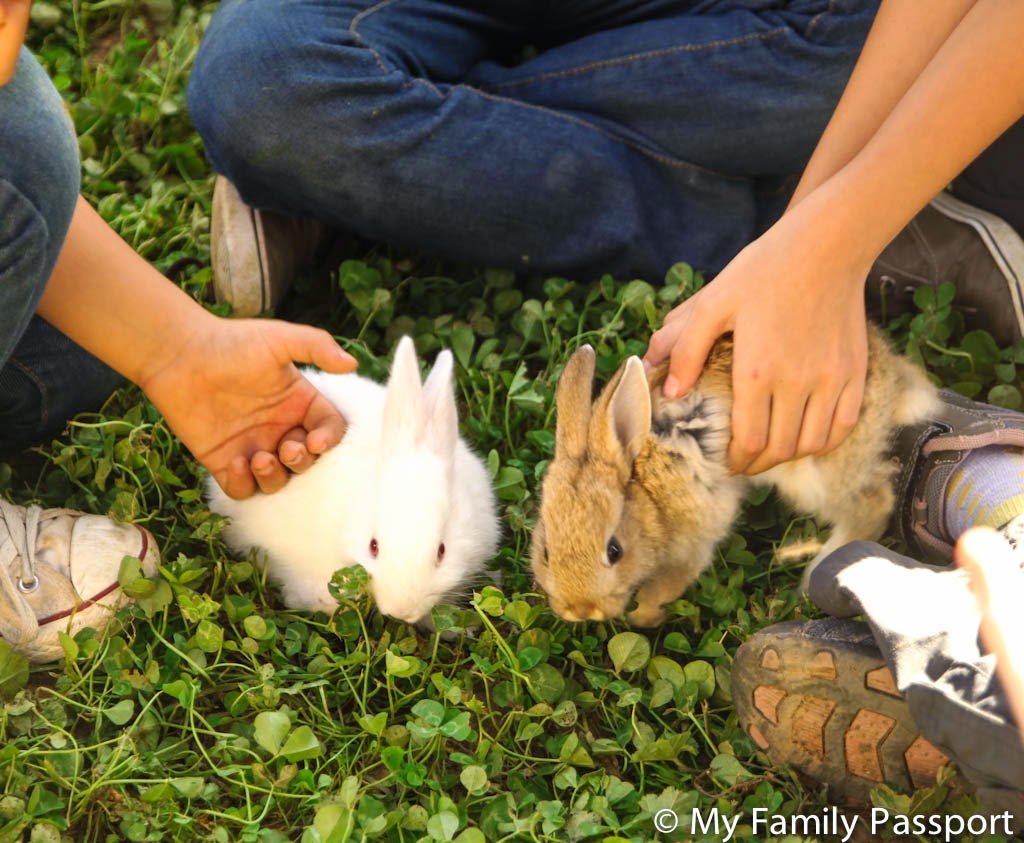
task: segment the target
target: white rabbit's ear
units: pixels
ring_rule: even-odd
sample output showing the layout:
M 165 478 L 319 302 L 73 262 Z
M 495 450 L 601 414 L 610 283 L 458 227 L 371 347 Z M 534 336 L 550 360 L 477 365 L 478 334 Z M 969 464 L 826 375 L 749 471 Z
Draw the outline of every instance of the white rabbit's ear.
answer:
M 412 339 L 405 335 L 400 341 L 396 350 L 389 379 L 387 385 L 382 424 L 385 440 L 395 446 L 414 446 L 421 439 L 424 428 L 424 398 L 417 357 Z
M 458 416 L 454 393 L 454 366 L 452 352 L 446 349 L 439 353 L 423 387 L 423 396 L 426 421 L 425 434 L 429 445 L 439 454 L 453 454 L 458 437 Z
M 634 355 L 624 363 L 602 393 L 595 408 L 596 426 L 594 433 L 601 437 L 599 453 L 610 448 L 623 456 L 630 466 L 639 454 L 645 440 L 651 429 L 651 402 L 648 384 L 641 360 Z
M 579 459 L 586 451 L 591 412 L 591 407 L 596 356 L 591 345 L 582 345 L 568 360 L 559 379 L 556 395 L 557 416 L 555 454 L 571 459 Z

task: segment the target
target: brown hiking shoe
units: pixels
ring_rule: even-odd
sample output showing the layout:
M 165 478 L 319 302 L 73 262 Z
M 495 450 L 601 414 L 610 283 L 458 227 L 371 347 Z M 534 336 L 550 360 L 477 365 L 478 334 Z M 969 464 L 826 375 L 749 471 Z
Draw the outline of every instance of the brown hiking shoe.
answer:
M 869 313 L 875 316 L 883 315 L 888 318 L 913 310 L 913 294 L 918 287 L 950 282 L 957 287 L 956 305 L 962 309 L 969 327 L 987 330 L 1001 346 L 1012 344 L 1024 336 L 1024 242 L 1014 229 L 1002 219 L 959 200 L 948 193 L 942 193 L 920 212 L 880 255 L 867 278 L 866 295 Z
M 950 763 L 947 756 L 921 736 L 867 625 L 842 618 L 777 624 L 756 633 L 738 649 L 732 667 L 732 693 L 738 719 L 752 739 L 774 764 L 788 765 L 830 788 L 831 798 L 868 801 L 871 788 L 886 781 L 906 792 L 935 784 L 939 770 Z
M 128 599 L 122 592 L 117 578 L 124 556 L 139 558 L 145 576 L 155 575 L 160 553 L 150 532 L 136 525 L 117 523 L 106 517 L 67 510 L 16 506 L 0 497 L 0 637 L 12 650 L 34 662 L 56 661 L 65 655 L 58 634 L 63 631 L 73 635 L 86 626 L 103 631 L 116 607 Z
M 215 180 L 211 226 L 211 255 L 215 296 L 218 302 L 231 304 L 234 317 L 250 317 L 271 311 L 279 304 L 298 274 L 312 264 L 318 252 L 328 239 L 328 228 L 313 219 L 285 216 L 253 208 L 245 203 L 232 183 L 221 175 Z

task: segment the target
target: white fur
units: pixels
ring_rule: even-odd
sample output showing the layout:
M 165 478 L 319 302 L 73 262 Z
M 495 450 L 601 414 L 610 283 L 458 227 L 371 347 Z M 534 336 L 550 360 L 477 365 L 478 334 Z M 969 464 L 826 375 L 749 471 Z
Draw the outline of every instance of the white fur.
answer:
M 258 494 L 240 502 L 227 497 L 211 477 L 206 487 L 211 510 L 230 518 L 222 537 L 235 552 L 246 553 L 253 547 L 264 549 L 270 578 L 281 584 L 285 604 L 294 608 L 332 612 L 337 606 L 327 587 L 336 569 L 358 564 L 367 569 L 377 607 L 386 614 L 412 623 L 428 619 L 431 607 L 466 588 L 495 551 L 499 534 L 493 492 L 486 467 L 458 436 L 450 351 L 441 352 L 425 385 L 421 385 L 413 343 L 407 336 L 400 341 L 387 387 L 353 374 L 335 375 L 312 371 L 303 373 L 337 407 L 349 425 L 341 443 L 321 456 L 309 470 L 291 478 L 284 488 L 271 495 Z M 378 557 L 370 555 L 371 539 L 377 539 Z M 438 563 L 438 546 L 444 542 L 444 558 Z

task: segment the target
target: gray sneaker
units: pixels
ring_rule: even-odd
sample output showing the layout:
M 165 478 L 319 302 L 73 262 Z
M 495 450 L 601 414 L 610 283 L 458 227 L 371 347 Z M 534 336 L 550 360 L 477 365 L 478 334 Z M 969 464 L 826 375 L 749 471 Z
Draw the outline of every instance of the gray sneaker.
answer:
M 295 218 L 253 208 L 245 203 L 232 183 L 222 176 L 217 176 L 214 188 L 211 227 L 211 255 L 215 297 L 218 302 L 231 304 L 234 317 L 251 317 L 272 311 L 279 304 L 298 274 L 311 265 L 318 251 L 327 240 L 328 229 L 317 221 L 306 218 Z
M 0 637 L 16 652 L 35 662 L 56 661 L 65 655 L 58 636 L 61 631 L 73 635 L 86 626 L 102 632 L 116 607 L 129 598 L 122 593 L 117 577 L 124 556 L 138 557 L 146 576 L 154 576 L 160 555 L 152 534 L 137 525 L 117 523 L 106 517 L 66 510 L 16 506 L 0 497 Z
M 944 192 L 923 209 L 880 255 L 868 277 L 866 292 L 869 313 L 889 318 L 912 310 L 913 294 L 918 287 L 950 282 L 957 287 L 956 304 L 963 310 L 969 327 L 987 330 L 1003 347 L 1024 337 L 1024 243 L 1013 227 L 1000 218 L 964 202 Z
M 948 390 L 941 390 L 939 407 L 930 419 L 899 430 L 891 447 L 890 456 L 897 468 L 895 479 L 896 502 L 888 532 L 903 542 L 911 556 L 923 561 L 944 564 L 952 558 L 954 541 L 945 525 L 945 507 L 950 479 L 971 451 L 985 447 L 1024 448 L 1024 413 L 977 402 Z

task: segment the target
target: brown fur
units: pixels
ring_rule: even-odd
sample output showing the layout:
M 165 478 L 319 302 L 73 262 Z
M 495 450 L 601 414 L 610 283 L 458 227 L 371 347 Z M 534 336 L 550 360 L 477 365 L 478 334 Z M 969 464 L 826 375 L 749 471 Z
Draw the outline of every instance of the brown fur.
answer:
M 878 329 L 869 329 L 869 367 L 860 419 L 848 438 L 830 454 L 788 462 L 752 479 L 730 475 L 725 463 L 732 398 L 732 342 L 722 339 L 715 345 L 696 387 L 678 401 L 667 401 L 661 392 L 668 364 L 653 368 L 646 380 L 636 357 L 624 363 L 592 403 L 594 352 L 586 346 L 570 357 L 559 383 L 557 401 L 556 453 L 542 484 L 540 513 L 533 538 L 533 571 L 556 613 L 569 620 L 600 619 L 621 615 L 634 595 L 638 605 L 628 618 L 636 626 L 654 625 L 664 620 L 665 604 L 679 597 L 711 561 L 715 545 L 729 534 L 750 482 L 773 484 L 796 509 L 818 515 L 833 525 L 832 536 L 812 565 L 835 546 L 857 538 L 876 539 L 884 528 L 893 504 L 892 469 L 885 455 L 895 428 L 922 419 L 936 402 L 934 389 L 920 370 L 893 353 Z M 616 563 L 607 558 L 612 538 L 623 552 Z

